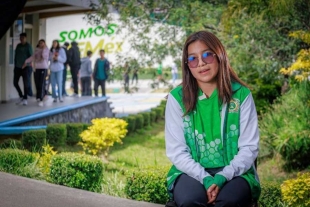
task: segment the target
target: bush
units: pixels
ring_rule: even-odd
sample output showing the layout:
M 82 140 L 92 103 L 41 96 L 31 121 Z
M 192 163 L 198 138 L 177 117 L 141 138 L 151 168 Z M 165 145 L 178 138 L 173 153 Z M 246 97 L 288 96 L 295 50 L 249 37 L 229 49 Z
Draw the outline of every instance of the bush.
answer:
M 52 157 L 50 175 L 51 180 L 53 183 L 81 189 L 96 192 L 101 192 L 103 179 L 103 169 L 104 169 L 102 161 L 99 158 L 88 155 L 84 155 L 75 153 L 62 153 Z
M 150 111 L 150 116 L 151 114 L 150 118 L 151 116 L 151 124 L 155 122 L 156 122 L 156 117 L 157 119 L 156 114 L 156 112 L 154 111 Z
M 51 160 L 54 155 L 56 155 L 57 152 L 52 149 L 54 148 L 49 145 L 46 145 L 42 147 L 42 150 L 40 158 L 37 164 L 41 171 L 45 176 L 46 177 L 48 177 L 50 173 Z
M 275 183 L 265 183 L 261 185 L 261 195 L 259 199 L 259 201 L 260 207 L 277 207 L 281 206 L 282 201 L 281 196 L 281 192 L 280 185 Z
M 165 108 L 166 107 L 167 99 L 163 99 L 165 100 L 161 100 L 160 105 L 161 106 Z
M 143 129 L 144 123 L 144 118 L 142 114 L 137 114 L 135 115 L 136 123 L 136 130 L 141 129 Z
M 144 123 L 144 127 L 146 127 L 150 126 L 150 121 L 151 123 L 150 117 L 150 113 L 148 112 L 142 112 L 144 113 L 140 113 L 143 117 Z
M 83 131 L 89 129 L 87 128 L 91 126 L 91 124 L 87 123 L 83 123 Z
M 84 124 L 80 123 L 69 123 L 66 125 L 67 129 L 67 136 L 66 143 L 69 145 L 76 145 L 79 141 L 80 143 L 81 139 L 80 135 L 84 129 Z
M 18 175 L 22 175 L 25 167 L 34 163 L 38 158 L 38 154 L 32 153 L 24 150 L 14 149 L 3 149 L 1 150 L 0 151 L 0 171 L 2 171 Z
M 128 129 L 131 131 L 129 132 L 134 132 L 136 129 L 136 118 L 133 116 L 129 116 L 127 117 L 128 121 Z
M 129 198 L 140 201 L 152 202 L 155 203 L 164 204 L 168 201 L 169 197 L 167 192 L 166 181 L 166 177 L 168 170 L 165 166 L 160 168 L 156 168 L 140 169 L 132 173 L 127 179 L 125 188 L 125 192 Z
M 310 207 L 310 172 L 306 173 L 299 173 L 296 179 L 285 180 L 281 186 L 281 191 L 283 196 L 283 200 L 288 206 L 295 207 Z
M 66 142 L 67 132 L 66 125 L 64 124 L 49 124 L 47 127 L 46 131 L 47 135 L 47 141 L 48 143 L 56 148 L 62 146 L 64 146 Z
M 124 138 L 127 132 L 127 122 L 121 119 L 111 118 L 102 118 L 98 119 L 93 119 L 92 122 L 93 125 L 86 130 L 81 133 L 82 141 L 78 143 L 83 147 L 83 150 L 87 153 L 95 155 L 102 154 L 108 157 L 109 148 L 114 145 L 115 142 L 122 143 L 121 139 Z
M 277 151 L 284 159 L 286 168 L 291 169 L 298 169 L 307 167 L 310 163 L 310 128 L 309 124 L 310 110 L 309 99 L 310 101 L 310 88 L 309 83 L 303 83 L 291 89 L 288 93 L 284 95 L 270 108 L 267 111 L 262 117 L 260 124 L 261 139 L 263 144 L 270 147 L 269 151 Z
M 124 120 L 128 123 L 127 127 L 128 133 L 130 133 L 134 132 L 136 127 L 135 124 L 136 126 L 136 121 L 135 116 L 130 115 L 126 117 L 123 117 Z
M 22 146 L 22 142 L 19 140 L 12 139 L 8 138 L 10 139 L 5 139 L 0 145 L 0 149 L 12 148 L 15 149 L 20 149 L 24 148 Z
M 46 140 L 46 131 L 45 129 L 41 129 L 39 130 L 32 130 L 26 131 L 22 133 L 22 143 L 25 149 L 29 150 L 30 151 L 37 151 L 41 149 L 44 144 L 45 146 Z
M 157 120 L 162 119 L 164 117 L 165 109 L 164 107 L 160 106 L 157 107 L 152 109 L 156 112 L 157 118 Z

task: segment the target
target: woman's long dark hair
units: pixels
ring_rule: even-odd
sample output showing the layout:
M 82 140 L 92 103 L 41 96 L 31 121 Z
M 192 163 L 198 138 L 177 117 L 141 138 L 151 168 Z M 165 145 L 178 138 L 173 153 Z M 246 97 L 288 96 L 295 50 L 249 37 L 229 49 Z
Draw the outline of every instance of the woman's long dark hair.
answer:
M 229 102 L 231 100 L 232 94 L 231 82 L 237 82 L 245 86 L 246 84 L 242 81 L 239 78 L 230 65 L 226 52 L 224 47 L 220 41 L 215 35 L 210 32 L 206 31 L 200 31 L 192 34 L 188 37 L 185 43 L 183 48 L 182 65 L 182 83 L 183 101 L 185 109 L 185 115 L 194 110 L 196 106 L 198 95 L 198 91 L 199 87 L 197 81 L 192 74 L 187 64 L 188 52 L 188 46 L 192 43 L 196 41 L 200 41 L 204 43 L 208 46 L 210 50 L 216 54 L 217 59 L 219 63 L 218 66 L 219 68 L 217 76 L 217 86 L 219 97 L 221 103 Z
M 57 42 L 57 47 L 56 45 L 55 51 L 59 51 L 60 47 L 60 44 L 58 40 L 53 40 L 53 42 Z M 52 53 L 53 51 L 53 43 L 50 50 Z

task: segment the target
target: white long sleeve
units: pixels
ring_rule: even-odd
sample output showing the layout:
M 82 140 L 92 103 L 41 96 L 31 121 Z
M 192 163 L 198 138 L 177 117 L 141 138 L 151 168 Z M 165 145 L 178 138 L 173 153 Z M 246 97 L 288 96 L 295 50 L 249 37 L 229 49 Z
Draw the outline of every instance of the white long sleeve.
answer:
M 259 148 L 259 135 L 257 114 L 255 106 L 252 95 L 250 93 L 247 98 L 242 102 L 240 109 L 240 134 L 238 142 L 238 152 L 228 166 L 224 167 L 223 171 L 217 173 L 224 176 L 228 181 L 235 177 L 243 174 L 249 170 L 257 157 Z
M 205 171 L 204 167 L 203 167 L 193 159 L 190 153 L 190 149 L 187 145 L 184 135 L 183 118 L 183 112 L 180 105 L 173 96 L 169 93 L 166 106 L 165 117 L 165 130 L 166 152 L 167 156 L 170 160 L 176 167 L 178 169 L 203 184 L 203 179 L 207 176 L 211 175 Z

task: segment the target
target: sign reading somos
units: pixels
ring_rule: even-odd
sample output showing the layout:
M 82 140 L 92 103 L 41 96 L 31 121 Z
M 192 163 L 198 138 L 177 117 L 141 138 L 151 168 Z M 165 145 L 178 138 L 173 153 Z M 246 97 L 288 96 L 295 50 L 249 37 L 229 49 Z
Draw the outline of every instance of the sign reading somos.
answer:
M 103 28 L 102 26 L 98 26 L 94 28 L 89 28 L 85 31 L 86 30 L 82 29 L 79 31 L 74 30 L 67 32 L 69 31 L 64 31 L 60 32 L 60 38 L 59 42 L 71 41 L 75 41 L 83 39 L 90 38 L 94 35 L 99 37 L 105 35 L 111 35 L 115 33 L 115 30 L 117 26 L 116 24 L 108 24 L 107 29 Z
M 99 53 L 99 49 L 104 49 L 106 53 L 117 53 L 122 52 L 123 41 L 114 41 L 114 37 L 111 38 L 111 40 L 103 38 L 100 38 L 101 37 L 105 35 L 108 35 L 109 37 L 114 34 L 118 26 L 117 24 L 108 24 L 107 28 L 103 28 L 102 26 L 92 27 L 91 27 L 87 29 L 82 29 L 78 31 L 76 30 L 67 31 L 63 31 L 59 33 L 60 38 L 59 42 L 63 42 L 67 41 L 71 42 L 73 41 L 77 41 L 80 48 L 81 56 L 85 57 L 88 50 L 92 51 L 94 54 Z M 90 39 L 91 37 L 91 40 L 85 41 L 85 39 Z M 98 37 L 101 39 L 96 38 L 94 37 Z

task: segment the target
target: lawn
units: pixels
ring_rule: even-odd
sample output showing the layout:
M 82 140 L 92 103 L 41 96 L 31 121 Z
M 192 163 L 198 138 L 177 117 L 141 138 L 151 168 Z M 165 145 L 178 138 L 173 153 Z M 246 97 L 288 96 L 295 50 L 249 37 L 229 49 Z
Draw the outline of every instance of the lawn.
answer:
M 105 165 L 106 166 L 104 178 L 105 182 L 103 189 L 103 193 L 115 196 L 125 197 L 124 188 L 127 175 L 132 171 L 136 171 L 142 168 L 150 166 L 164 166 L 171 165 L 165 154 L 164 125 L 164 121 L 157 122 L 149 129 L 139 131 L 129 135 L 123 140 L 123 144 L 117 144 L 111 149 L 108 161 Z M 266 183 L 275 182 L 280 184 L 285 180 L 296 176 L 298 172 L 286 172 L 282 170 L 281 166 L 283 162 L 280 157 L 274 157 L 272 158 L 265 158 L 260 161 L 259 160 L 258 169 L 259 176 L 262 183 Z

